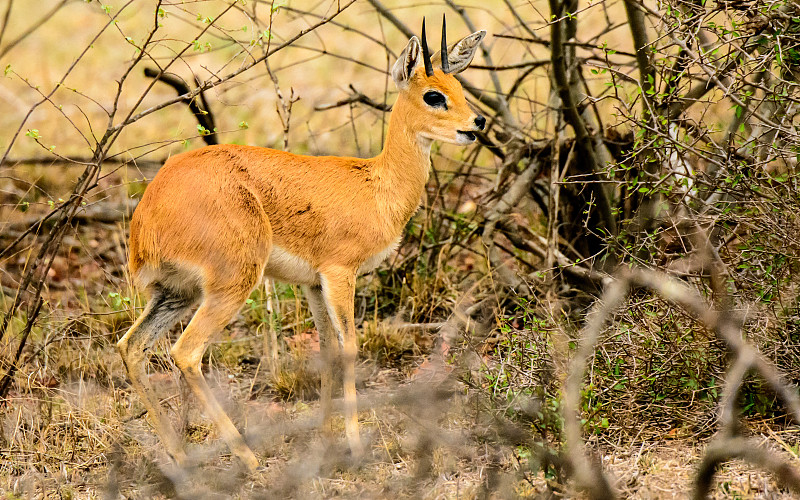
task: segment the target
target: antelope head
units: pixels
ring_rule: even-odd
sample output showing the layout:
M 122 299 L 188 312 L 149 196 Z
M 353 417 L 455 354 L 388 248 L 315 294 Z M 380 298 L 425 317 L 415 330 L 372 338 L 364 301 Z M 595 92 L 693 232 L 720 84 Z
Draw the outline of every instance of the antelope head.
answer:
M 392 76 L 399 90 L 394 112 L 400 112 L 407 131 L 414 133 L 429 144 L 432 139 L 462 145 L 473 143 L 476 139 L 474 132 L 484 130 L 487 120 L 475 111 L 467 102 L 461 85 L 454 75 L 464 70 L 470 64 L 481 41 L 486 35 L 486 31 L 478 31 L 448 46 L 445 37 L 446 26 L 443 18 L 442 27 L 441 50 L 432 56 L 428 48 L 424 18 L 421 42 L 413 35 L 392 70 Z

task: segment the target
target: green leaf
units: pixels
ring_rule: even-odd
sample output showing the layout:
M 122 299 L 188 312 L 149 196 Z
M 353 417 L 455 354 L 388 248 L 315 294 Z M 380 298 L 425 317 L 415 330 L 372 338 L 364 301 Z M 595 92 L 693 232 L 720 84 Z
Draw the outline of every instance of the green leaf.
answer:
M 278 11 L 281 7 L 285 6 L 288 2 L 285 0 L 277 0 L 272 2 L 271 12 L 274 13 Z

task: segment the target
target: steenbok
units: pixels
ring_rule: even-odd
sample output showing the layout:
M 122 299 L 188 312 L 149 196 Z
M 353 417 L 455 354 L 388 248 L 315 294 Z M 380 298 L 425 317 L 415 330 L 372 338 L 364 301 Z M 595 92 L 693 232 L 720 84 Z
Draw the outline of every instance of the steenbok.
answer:
M 209 344 L 231 320 L 263 276 L 303 286 L 320 337 L 326 365 L 322 375 L 321 404 L 326 429 L 330 427 L 333 359 L 342 356 L 345 429 L 352 454 L 362 453 L 357 416 L 355 368 L 357 348 L 354 318 L 354 290 L 358 274 L 370 271 L 396 249 L 404 227 L 418 207 L 429 176 L 431 143 L 436 140 L 463 145 L 476 141 L 475 131 L 483 130 L 487 121 L 470 107 L 454 74 L 463 71 L 470 63 L 486 31 L 479 31 L 447 47 L 443 28 L 441 50 L 431 57 L 427 45 L 423 20 L 422 42 L 412 37 L 391 72 L 399 92 L 390 117 L 385 144 L 380 155 L 369 159 L 327 156 L 304 156 L 266 148 L 235 145 L 211 146 L 171 157 L 148 186 L 130 223 L 129 266 L 138 286 L 148 293 L 149 300 L 143 313 L 117 345 L 132 384 L 147 411 L 147 416 L 169 453 L 179 464 L 187 460 L 181 441 L 164 413 L 147 377 L 148 350 L 157 337 L 169 331 L 198 301 L 200 306 L 169 353 L 209 418 L 213 421 L 233 453 L 251 470 L 257 469 L 258 460 L 214 396 L 201 371 L 201 359 Z

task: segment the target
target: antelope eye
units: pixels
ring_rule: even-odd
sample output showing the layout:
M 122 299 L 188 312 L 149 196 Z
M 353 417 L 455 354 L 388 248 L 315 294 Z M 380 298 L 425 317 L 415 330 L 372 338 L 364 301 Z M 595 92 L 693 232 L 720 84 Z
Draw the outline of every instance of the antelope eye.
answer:
M 427 105 L 434 107 L 440 107 L 447 108 L 446 104 L 446 100 L 445 96 L 441 93 L 437 91 L 429 91 L 424 94 L 423 99 Z

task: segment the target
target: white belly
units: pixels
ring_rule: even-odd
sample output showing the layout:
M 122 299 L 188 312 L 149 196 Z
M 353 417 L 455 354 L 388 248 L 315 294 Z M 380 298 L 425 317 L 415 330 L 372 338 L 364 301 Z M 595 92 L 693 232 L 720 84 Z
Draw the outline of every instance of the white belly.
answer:
M 363 274 L 371 271 L 392 254 L 395 252 L 402 238 L 398 236 L 397 240 L 392 243 L 380 252 L 370 257 L 359 267 L 358 274 Z
M 313 285 L 319 284 L 319 274 L 308 261 L 277 246 L 273 246 L 264 273 L 265 276 L 282 282 L 294 284 Z
M 273 246 L 264 273 L 265 277 L 286 283 L 306 285 L 316 285 L 320 283 L 320 277 L 318 272 L 308 261 L 277 246 Z M 375 268 L 396 250 L 401 238 L 399 238 L 383 250 L 368 258 L 358 269 L 358 274 L 363 274 L 371 271 Z

